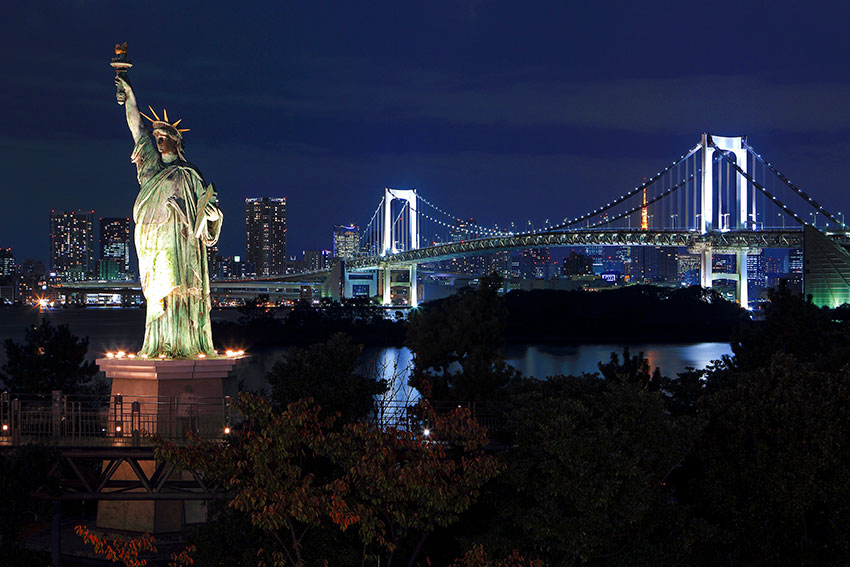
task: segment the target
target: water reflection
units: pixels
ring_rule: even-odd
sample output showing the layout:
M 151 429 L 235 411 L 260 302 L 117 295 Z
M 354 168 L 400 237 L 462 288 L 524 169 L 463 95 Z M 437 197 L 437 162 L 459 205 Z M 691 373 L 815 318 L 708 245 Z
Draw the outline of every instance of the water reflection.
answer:
M 732 355 L 729 343 L 715 342 L 684 344 L 612 344 L 559 346 L 547 345 L 532 345 L 511 347 L 506 350 L 506 362 L 519 370 L 524 376 L 542 378 L 557 375 L 579 375 L 583 373 L 594 373 L 598 371 L 598 363 L 609 361 L 612 353 L 616 352 L 621 360 L 624 347 L 628 347 L 631 355 L 643 352 L 652 370 L 658 367 L 663 375 L 673 377 L 689 368 L 701 369 L 725 355 Z
M 397 424 L 403 421 L 407 407 L 419 400 L 419 393 L 407 384 L 412 367 L 413 361 L 412 352 L 406 348 L 367 349 L 364 353 L 364 361 L 361 370 L 386 382 L 388 387 L 386 392 L 378 400 L 378 417 L 381 423 L 392 424 Z
M 529 345 L 508 347 L 505 353 L 507 363 L 516 368 L 526 377 L 544 378 L 557 375 L 575 375 L 598 372 L 598 363 L 610 360 L 611 353 L 615 352 L 622 358 L 623 348 L 628 346 L 632 355 L 643 352 L 652 370 L 658 367 L 663 375 L 674 377 L 690 368 L 702 369 L 725 355 L 732 355 L 730 344 L 721 342 L 706 342 L 686 344 L 632 344 L 568 345 Z M 366 351 L 366 367 L 376 375 L 387 381 L 389 388 L 384 401 L 386 407 L 400 407 L 418 398 L 418 393 L 407 385 L 413 358 L 409 348 L 384 348 Z

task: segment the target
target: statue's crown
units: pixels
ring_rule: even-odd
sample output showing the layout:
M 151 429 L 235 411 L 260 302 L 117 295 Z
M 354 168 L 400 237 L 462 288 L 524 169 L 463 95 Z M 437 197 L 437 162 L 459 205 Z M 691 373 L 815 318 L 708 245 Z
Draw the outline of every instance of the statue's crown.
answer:
M 168 118 L 167 111 L 163 108 L 163 119 L 160 118 L 150 105 L 149 108 L 155 119 L 151 118 L 143 113 L 140 112 L 141 116 L 149 120 L 154 131 L 157 130 L 162 130 L 167 132 L 174 136 L 177 139 L 182 139 L 182 133 L 191 130 L 178 128 L 177 127 L 183 119 L 179 119 L 173 123 L 170 123 Z

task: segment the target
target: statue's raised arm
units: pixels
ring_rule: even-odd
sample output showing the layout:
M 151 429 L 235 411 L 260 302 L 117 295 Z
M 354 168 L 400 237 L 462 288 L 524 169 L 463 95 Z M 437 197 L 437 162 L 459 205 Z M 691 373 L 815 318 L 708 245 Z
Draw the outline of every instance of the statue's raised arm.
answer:
M 145 133 L 145 131 L 142 125 L 135 95 L 127 77 L 127 73 L 132 66 L 132 62 L 127 57 L 127 42 L 115 45 L 115 57 L 110 61 L 110 65 L 116 72 L 115 80 L 116 88 L 116 96 L 118 104 L 125 106 L 126 116 L 128 125 L 134 140 L 137 143 Z
M 124 94 L 125 103 L 124 101 L 127 123 L 136 144 L 146 133 L 145 129 L 142 125 L 141 117 L 139 112 L 135 95 L 133 90 L 126 78 L 118 74 L 115 78 L 116 85 Z

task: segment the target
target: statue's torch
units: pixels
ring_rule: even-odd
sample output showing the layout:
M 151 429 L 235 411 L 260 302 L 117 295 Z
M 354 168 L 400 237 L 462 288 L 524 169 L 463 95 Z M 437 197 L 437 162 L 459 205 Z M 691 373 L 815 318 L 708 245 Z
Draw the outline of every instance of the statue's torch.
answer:
M 116 77 L 120 76 L 125 80 L 127 80 L 127 71 L 132 67 L 132 63 L 127 57 L 127 43 L 125 42 L 122 44 L 115 44 L 115 57 L 111 59 L 110 65 L 116 70 Z M 119 105 L 123 105 L 126 99 L 126 95 L 121 85 L 117 85 L 116 98 Z

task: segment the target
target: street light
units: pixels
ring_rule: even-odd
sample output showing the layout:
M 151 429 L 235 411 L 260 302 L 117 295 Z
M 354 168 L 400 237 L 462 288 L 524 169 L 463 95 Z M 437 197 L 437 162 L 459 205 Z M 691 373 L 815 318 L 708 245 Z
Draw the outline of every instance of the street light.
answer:
M 672 228 L 674 229 L 678 228 L 676 226 L 676 222 L 678 215 L 679 214 L 671 214 L 671 221 L 673 225 Z

